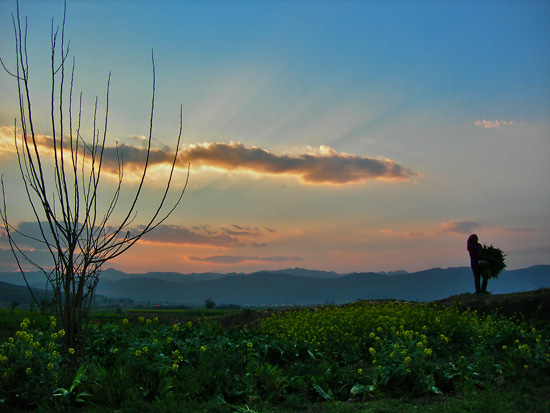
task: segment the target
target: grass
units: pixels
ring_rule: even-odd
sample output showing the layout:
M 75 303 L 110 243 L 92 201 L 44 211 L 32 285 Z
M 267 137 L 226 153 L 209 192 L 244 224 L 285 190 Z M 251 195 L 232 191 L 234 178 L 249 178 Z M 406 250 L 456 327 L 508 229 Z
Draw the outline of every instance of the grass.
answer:
M 152 316 L 175 315 L 183 318 L 204 317 L 210 317 L 221 316 L 229 314 L 236 312 L 241 310 L 199 309 L 183 309 L 179 310 L 169 309 L 130 309 L 125 311 L 128 314 L 135 314 L 142 315 L 144 314 Z
M 193 313 L 197 318 L 189 322 L 189 310 L 128 312 L 121 314 L 103 312 L 104 323 L 92 326 L 88 336 L 87 354 L 78 373 L 68 367 L 59 338 L 64 332 L 50 326 L 48 321 L 22 311 L 0 311 L 0 327 L 12 333 L 0 346 L 0 402 L 9 410 L 78 410 L 86 412 L 129 411 L 174 412 L 198 411 L 215 412 L 372 412 L 409 411 L 425 412 L 498 411 L 548 411 L 550 388 L 550 328 L 548 324 L 536 326 L 528 320 L 478 314 L 474 311 L 430 304 L 360 301 L 347 306 L 328 306 L 275 313 L 253 328 L 222 328 L 216 318 L 202 316 L 220 310 L 206 310 Z M 223 318 L 238 319 L 255 314 L 249 311 L 241 311 Z

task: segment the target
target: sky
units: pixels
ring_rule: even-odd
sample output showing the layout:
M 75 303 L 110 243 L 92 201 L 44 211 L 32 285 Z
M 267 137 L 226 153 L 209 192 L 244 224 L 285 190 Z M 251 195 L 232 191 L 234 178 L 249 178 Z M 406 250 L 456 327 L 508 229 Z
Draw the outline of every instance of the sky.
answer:
M 299 267 L 343 273 L 375 271 L 414 271 L 470 265 L 465 243 L 470 233 L 477 233 L 481 243 L 503 249 L 510 270 L 550 263 L 550 1 L 530 1 L 135 1 L 67 0 L 65 42 L 70 39 L 68 63 L 75 62 L 73 101 L 82 93 L 82 138 L 92 140 L 94 105 L 97 96 L 98 116 L 96 128 L 103 134 L 107 85 L 110 74 L 105 174 L 101 191 L 106 201 L 116 182 L 115 144 L 124 154 L 124 189 L 120 215 L 136 187 L 150 124 L 154 53 L 155 95 L 151 166 L 134 224 L 138 228 L 148 220 L 161 198 L 180 129 L 180 107 L 182 130 L 174 186 L 169 199 L 172 203 L 185 182 L 188 164 L 190 177 L 182 202 L 165 222 L 122 255 L 104 265 L 128 272 L 248 272 Z M 51 136 L 51 28 L 62 23 L 63 1 L 19 1 L 20 15 L 29 18 L 27 40 L 34 125 L 46 157 Z M 4 179 L 7 215 L 13 226 L 32 235 L 37 230 L 20 178 L 14 144 L 14 121 L 19 116 L 16 80 L 4 71 L 0 73 L 0 171 Z M 16 1 L 0 1 L 0 57 L 8 70 L 15 70 L 12 15 L 16 10 Z M 0 233 L 0 271 L 16 270 L 3 229 Z M 45 254 L 39 245 L 28 241 L 21 246 L 39 262 Z

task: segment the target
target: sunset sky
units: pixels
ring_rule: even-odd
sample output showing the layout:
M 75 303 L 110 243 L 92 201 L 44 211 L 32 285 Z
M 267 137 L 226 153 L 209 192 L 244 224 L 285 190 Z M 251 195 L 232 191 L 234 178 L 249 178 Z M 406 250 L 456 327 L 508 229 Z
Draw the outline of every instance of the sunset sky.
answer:
M 470 265 L 465 245 L 469 233 L 478 233 L 481 243 L 492 244 L 504 250 L 510 270 L 550 262 L 550 1 L 131 1 L 67 0 L 66 38 L 70 40 L 69 64 L 75 56 L 74 100 L 83 91 L 82 138 L 90 140 L 95 100 L 98 96 L 98 127 L 102 134 L 107 82 L 111 72 L 107 156 L 112 156 L 116 142 L 124 150 L 126 194 L 131 194 L 148 130 L 152 83 L 151 53 L 154 49 L 156 84 L 152 169 L 134 225 L 144 224 L 161 195 L 180 127 L 180 104 L 184 111 L 176 189 L 182 186 L 190 163 L 189 183 L 181 205 L 163 225 L 119 258 L 106 265 L 126 272 L 171 271 L 184 272 L 247 272 L 295 267 L 341 272 L 417 270 Z M 51 135 L 50 109 L 50 26 L 62 23 L 63 1 L 21 1 L 20 14 L 28 17 L 28 42 L 34 125 L 46 145 Z M 17 83 L 4 71 L 0 72 L 0 170 L 5 183 L 7 211 L 12 224 L 33 233 L 33 216 L 22 188 L 13 141 L 14 120 L 18 115 Z M 16 9 L 16 1 L 0 1 L 0 56 L 8 69 L 15 69 L 12 15 Z M 0 233 L 0 271 L 16 270 L 3 229 Z M 104 192 L 114 191 L 114 179 L 106 173 Z M 25 245 L 38 258 L 40 245 Z M 107 161 L 105 171 L 114 171 Z

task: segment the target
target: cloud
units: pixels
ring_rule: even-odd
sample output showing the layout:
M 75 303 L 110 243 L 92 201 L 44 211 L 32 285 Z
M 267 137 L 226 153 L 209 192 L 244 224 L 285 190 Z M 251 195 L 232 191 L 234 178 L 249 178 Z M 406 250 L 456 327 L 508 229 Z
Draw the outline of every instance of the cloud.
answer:
M 47 245 L 43 239 L 42 230 L 49 242 L 53 244 L 53 239 L 52 234 L 47 223 L 43 221 L 41 230 L 39 223 L 35 221 L 23 221 L 14 226 L 13 230 L 9 231 L 15 243 L 23 250 L 49 251 Z M 8 235 L 3 227 L 0 231 L 0 246 L 9 246 Z
M 212 232 L 192 230 L 185 227 L 172 225 L 161 225 L 141 239 L 143 243 L 158 244 L 183 245 L 209 246 L 214 247 L 235 247 L 241 245 L 241 239 L 237 237 L 221 232 Z
M 527 227 L 528 228 L 506 228 L 502 229 L 502 231 L 506 232 L 517 233 L 515 234 L 524 233 L 529 233 L 537 231 L 536 229 Z
M 7 272 L 17 271 L 20 269 L 19 268 L 11 250 L 7 249 L 0 248 L 0 269 Z
M 254 262 L 263 262 L 267 263 L 276 262 L 303 261 L 303 258 L 294 256 L 293 257 L 279 256 L 268 257 L 246 256 L 218 255 L 206 257 L 187 256 L 186 258 L 191 261 L 212 264 L 240 264 L 240 263 L 253 261 Z
M 478 120 L 474 122 L 474 125 L 479 127 L 486 128 L 498 128 L 502 127 L 511 126 L 516 122 L 512 120 L 508 121 L 502 120 Z
M 452 222 L 443 223 L 442 226 L 444 231 L 454 234 L 470 234 L 474 232 L 477 228 L 481 227 L 481 224 L 471 221 L 454 221 Z
M 271 175 L 288 175 L 297 177 L 301 182 L 311 184 L 340 184 L 355 183 L 377 178 L 399 180 L 403 180 L 417 174 L 408 169 L 403 167 L 388 159 L 379 159 L 339 153 L 327 146 L 322 146 L 308 153 L 293 155 L 277 155 L 258 147 L 247 147 L 240 143 L 208 143 L 191 145 L 182 150 L 181 158 L 194 165 L 212 167 L 230 171 L 245 171 Z
M 236 225 L 219 229 L 212 229 L 207 225 L 195 226 L 191 229 L 182 226 L 172 225 L 161 225 L 153 231 L 145 235 L 140 242 L 151 244 L 178 245 L 189 245 L 206 247 L 229 248 L 246 246 L 257 247 L 264 247 L 268 245 L 261 240 L 265 232 L 256 227 L 248 227 Z M 12 235 L 20 247 L 26 250 L 38 250 L 47 251 L 47 247 L 42 240 L 40 228 L 37 222 L 19 222 L 16 227 L 17 231 L 14 231 Z M 0 228 L 0 247 L 8 247 L 7 235 L 4 230 Z M 142 230 L 144 226 L 138 226 L 129 232 L 136 232 Z M 240 231 L 233 231 L 234 226 L 240 228 Z M 44 230 L 47 231 L 47 225 L 43 224 Z M 28 236 L 26 237 L 21 235 L 22 233 Z
M 182 226 L 170 225 L 161 225 L 142 239 L 142 243 L 174 245 L 188 245 L 212 247 L 227 248 L 231 248 L 243 246 L 262 247 L 267 247 L 266 243 L 257 241 L 263 236 L 263 232 L 259 228 L 253 227 L 245 227 L 234 224 L 228 227 L 223 227 L 218 230 L 213 230 L 207 225 L 195 226 L 190 229 Z
M 14 142 L 14 131 L 13 127 L 0 126 L 0 156 L 15 153 Z
M 228 143 L 204 143 L 183 146 L 178 155 L 179 165 L 185 169 L 190 162 L 194 167 L 207 167 L 231 171 L 240 171 L 275 176 L 295 176 L 301 183 L 312 184 L 340 184 L 358 183 L 373 179 L 404 180 L 420 175 L 388 159 L 373 158 L 337 152 L 328 146 L 322 145 L 318 148 L 310 148 L 309 152 L 291 155 L 287 154 L 275 154 L 258 147 L 247 147 L 241 143 L 232 142 Z M 123 143 L 103 148 L 103 170 L 118 175 L 118 158 L 122 157 L 126 172 L 141 172 L 146 158 L 146 147 L 143 143 L 144 136 L 131 135 L 130 139 L 138 144 L 132 145 Z M 167 166 L 172 164 L 174 152 L 164 145 L 151 148 L 149 155 L 149 166 Z M 13 151 L 13 131 L 8 143 L 8 129 L 4 127 L 0 139 L 0 152 Z M 52 154 L 52 137 L 36 136 L 39 148 Z M 65 145 L 68 151 L 68 140 Z

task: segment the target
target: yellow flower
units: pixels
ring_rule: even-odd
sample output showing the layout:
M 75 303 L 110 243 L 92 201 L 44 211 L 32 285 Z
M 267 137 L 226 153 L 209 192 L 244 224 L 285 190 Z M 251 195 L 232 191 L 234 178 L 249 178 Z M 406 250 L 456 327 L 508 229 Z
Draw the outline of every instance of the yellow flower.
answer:
M 151 319 L 147 319 L 146 322 L 146 324 L 149 324 L 153 321 Z
M 129 323 L 129 320 L 125 318 L 125 319 L 122 320 L 123 325 L 125 325 Z
M 362 374 L 363 372 L 363 371 L 360 367 L 357 372 L 359 373 L 357 374 Z
M 25 372 L 27 375 L 31 375 L 32 373 L 32 368 L 28 367 L 29 368 L 26 368 Z
M 407 356 L 404 360 L 405 365 L 406 364 L 409 364 L 412 360 L 411 358 Z
M 502 347 L 503 350 L 506 350 L 507 348 L 506 344 L 505 346 L 504 344 Z
M 51 361 L 49 364 L 48 362 L 47 368 L 50 370 L 52 370 L 54 367 L 53 363 Z
M 50 320 L 50 325 L 53 327 L 55 327 L 57 323 L 56 322 L 56 318 L 53 316 L 51 316 L 49 322 Z
M 252 348 L 253 347 L 253 343 L 252 342 L 248 342 L 247 345 L 248 348 Z
M 59 337 L 64 337 L 65 335 L 65 331 L 62 329 L 57 332 L 59 333 L 57 333 Z
M 145 320 L 143 316 L 139 316 L 141 317 L 138 317 L 138 321 L 141 323 L 145 321 L 143 320 Z
M 172 327 L 174 331 L 178 331 L 179 330 L 179 326 L 176 324 L 175 323 Z
M 70 354 L 74 354 L 75 353 L 75 349 L 73 348 L 69 348 L 68 351 Z
M 201 346 L 200 349 L 201 352 L 207 351 L 206 350 L 205 346 Z
M 158 317 L 154 317 L 153 320 L 154 323 L 158 323 L 159 322 Z
M 525 370 L 529 369 L 529 365 L 525 364 L 524 367 L 524 369 L 527 369 Z
M 188 327 L 192 327 L 193 324 L 192 321 L 190 321 L 187 323 Z
M 175 364 L 172 364 L 172 368 L 175 370 L 176 370 L 180 367 L 179 366 L 177 363 L 173 363 Z

